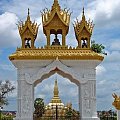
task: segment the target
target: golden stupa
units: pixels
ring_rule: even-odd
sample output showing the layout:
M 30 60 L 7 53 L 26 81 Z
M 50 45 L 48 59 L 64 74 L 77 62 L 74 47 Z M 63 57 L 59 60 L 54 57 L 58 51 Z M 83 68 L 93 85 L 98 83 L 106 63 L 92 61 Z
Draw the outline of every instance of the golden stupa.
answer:
M 48 107 L 52 107 L 55 108 L 56 106 L 56 104 L 59 108 L 63 108 L 64 106 L 64 105 L 61 100 L 59 96 L 59 93 L 57 81 L 56 79 L 54 87 L 54 93 L 53 91 L 54 95 L 51 101 L 48 105 Z
M 59 96 L 59 91 L 58 87 L 57 80 L 55 80 L 54 88 L 53 95 L 54 93 L 52 100 L 51 98 L 51 102 L 47 105 L 46 105 L 44 114 L 43 114 L 42 118 L 51 117 L 55 117 L 56 115 L 56 110 L 57 112 L 57 116 L 64 117 L 66 116 L 67 111 L 71 110 L 72 116 L 77 117 L 75 118 L 79 117 L 79 116 L 78 112 L 73 109 L 72 108 L 72 104 L 71 103 L 67 103 L 66 107 L 62 102 L 62 101 Z

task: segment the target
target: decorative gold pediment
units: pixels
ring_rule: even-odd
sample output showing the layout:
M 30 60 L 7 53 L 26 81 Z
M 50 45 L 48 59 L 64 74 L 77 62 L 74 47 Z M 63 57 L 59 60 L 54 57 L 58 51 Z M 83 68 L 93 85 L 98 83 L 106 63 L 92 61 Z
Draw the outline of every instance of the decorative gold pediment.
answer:
M 91 20 L 87 21 L 86 20 L 84 13 L 84 7 L 83 10 L 82 20 L 79 22 L 77 18 L 74 25 L 73 23 L 76 38 L 78 42 L 78 47 L 81 48 L 85 48 L 90 49 L 90 40 L 92 33 L 94 25 L 92 20 L 92 22 L 89 21 Z
M 83 32 L 85 37 L 86 36 L 91 37 L 94 26 L 93 22 L 94 21 L 90 22 L 90 18 L 87 22 L 84 14 L 84 9 L 83 7 L 83 12 L 82 19 L 79 23 L 78 18 L 75 23 L 76 24 L 73 24 L 75 32 L 76 37 L 79 42 L 80 37 L 83 35 Z M 84 32 L 85 31 L 86 31 L 88 32 Z M 86 33 L 86 34 L 85 35 L 85 33 Z
M 69 26 L 71 13 L 69 13 L 69 10 L 64 9 L 63 11 L 59 5 L 58 0 L 54 0 L 54 2 L 51 10 L 45 9 L 43 10 L 42 14 L 42 18 L 43 26 L 45 26 L 49 24 L 52 20 L 55 15 L 56 14 L 57 14 L 59 18 L 65 26 Z
M 34 48 L 34 42 L 37 36 L 39 25 L 36 24 L 38 23 L 33 22 L 32 24 L 32 21 L 30 19 L 30 14 L 29 16 L 30 12 L 29 14 L 29 9 L 28 7 L 28 12 L 27 21 L 26 19 L 25 23 L 21 22 L 19 22 L 18 28 L 20 36 L 21 36 L 22 42 L 22 48 L 27 48 L 25 47 Z
M 38 24 L 34 22 L 32 23 L 30 19 L 29 12 L 29 8 L 28 10 L 28 14 L 27 19 L 24 24 L 23 22 L 21 23 L 19 23 L 18 27 L 21 38 L 25 32 L 28 31 L 28 28 L 31 33 L 35 38 L 34 38 L 35 40 L 38 32 L 39 25 L 36 25 Z

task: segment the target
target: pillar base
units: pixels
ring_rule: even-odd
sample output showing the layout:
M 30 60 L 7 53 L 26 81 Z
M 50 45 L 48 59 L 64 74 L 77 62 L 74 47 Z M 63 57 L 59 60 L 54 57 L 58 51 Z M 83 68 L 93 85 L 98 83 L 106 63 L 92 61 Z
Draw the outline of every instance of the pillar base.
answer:
M 117 120 L 119 120 L 120 118 L 120 110 L 117 110 Z
M 12 120 L 33 120 L 33 118 L 21 118 L 17 117 Z
M 80 118 L 80 120 L 100 120 L 100 118 L 96 117 L 83 117 L 85 118 Z

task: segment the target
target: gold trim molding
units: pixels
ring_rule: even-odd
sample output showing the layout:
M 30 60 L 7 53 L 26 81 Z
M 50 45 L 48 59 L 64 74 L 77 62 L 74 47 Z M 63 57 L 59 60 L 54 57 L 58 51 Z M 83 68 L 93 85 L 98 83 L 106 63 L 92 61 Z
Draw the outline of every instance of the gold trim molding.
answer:
M 11 61 L 14 60 L 45 60 L 45 59 L 47 60 L 56 59 L 56 58 L 64 60 L 101 60 L 101 62 L 104 58 L 104 56 L 100 54 L 93 52 L 95 51 L 84 49 L 85 50 L 81 49 L 83 50 L 79 49 L 71 49 L 73 48 L 67 49 L 48 49 L 42 48 L 44 49 L 19 49 L 14 53 L 9 56 L 9 58 Z

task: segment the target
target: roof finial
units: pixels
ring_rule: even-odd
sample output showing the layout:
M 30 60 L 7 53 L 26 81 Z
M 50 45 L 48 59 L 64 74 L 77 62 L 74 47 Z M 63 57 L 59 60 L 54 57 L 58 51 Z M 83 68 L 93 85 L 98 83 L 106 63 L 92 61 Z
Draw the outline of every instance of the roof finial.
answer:
M 53 7 L 54 8 L 59 8 L 60 10 L 60 7 L 58 1 L 59 0 L 54 0 Z
M 85 21 L 85 11 L 83 6 L 83 9 L 82 20 Z
M 30 11 L 28 7 L 28 17 L 30 15 Z
M 54 0 L 54 3 L 58 2 L 58 0 Z
M 28 12 L 27 21 L 30 21 L 30 11 L 28 7 Z
M 83 8 L 83 17 L 84 15 L 84 11 L 85 13 L 84 9 L 84 5 Z
M 82 20 L 85 20 L 85 15 L 84 4 L 84 0 L 82 0 L 83 7 L 82 16 Z
M 57 5 L 58 4 L 58 0 L 54 0 L 54 4 Z
M 84 9 L 84 0 L 82 0 L 82 5 Z

